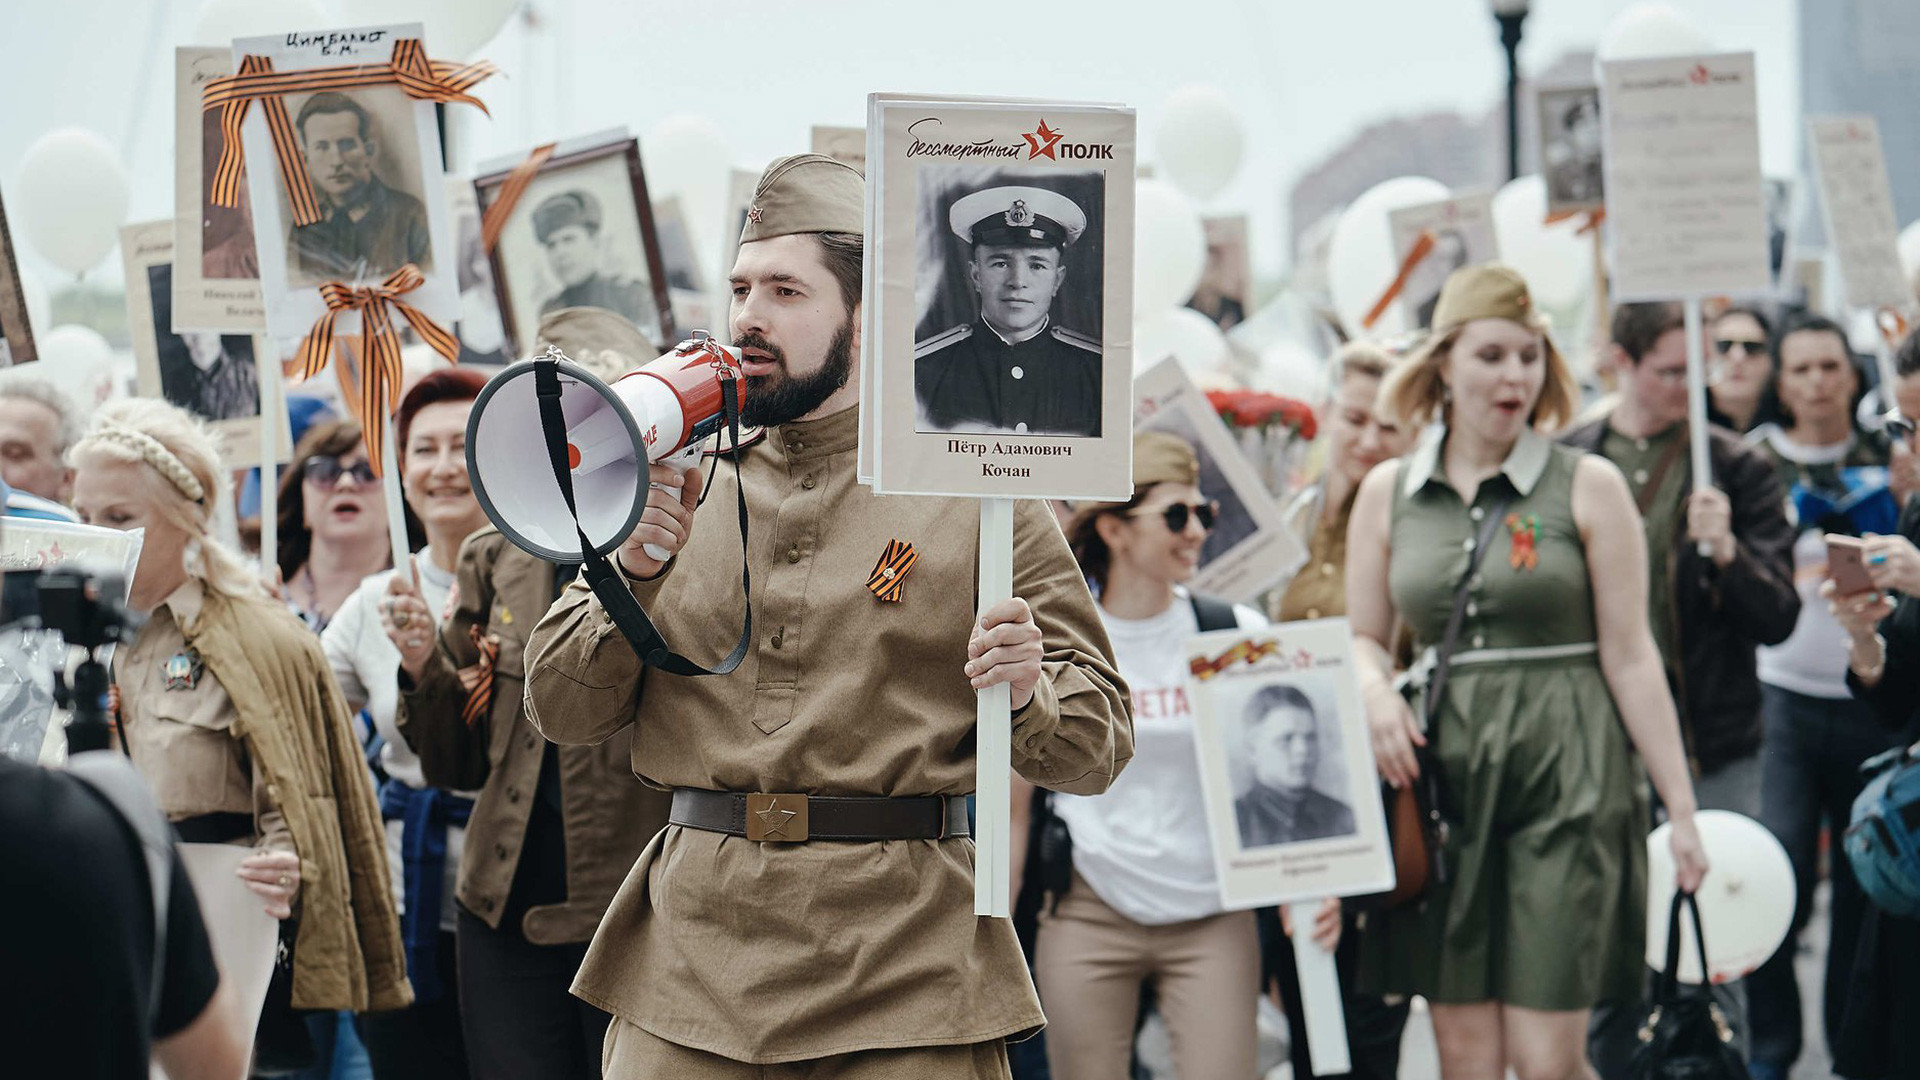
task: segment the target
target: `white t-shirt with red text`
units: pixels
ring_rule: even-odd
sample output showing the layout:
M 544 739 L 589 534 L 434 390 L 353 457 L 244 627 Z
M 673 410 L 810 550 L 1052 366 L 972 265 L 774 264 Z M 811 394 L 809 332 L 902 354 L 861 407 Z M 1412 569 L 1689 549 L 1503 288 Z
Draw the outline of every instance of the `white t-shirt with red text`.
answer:
M 1101 609 L 1119 672 L 1132 690 L 1135 755 L 1106 792 L 1097 796 L 1054 795 L 1054 810 L 1067 823 L 1072 839 L 1074 867 L 1102 901 L 1124 916 L 1142 925 L 1162 925 L 1207 917 L 1223 911 L 1201 789 L 1187 686 L 1186 643 L 1200 631 L 1187 593 L 1178 589 L 1175 601 L 1161 614 L 1142 620 L 1120 619 Z M 1240 629 L 1262 629 L 1268 622 L 1249 607 L 1234 605 Z

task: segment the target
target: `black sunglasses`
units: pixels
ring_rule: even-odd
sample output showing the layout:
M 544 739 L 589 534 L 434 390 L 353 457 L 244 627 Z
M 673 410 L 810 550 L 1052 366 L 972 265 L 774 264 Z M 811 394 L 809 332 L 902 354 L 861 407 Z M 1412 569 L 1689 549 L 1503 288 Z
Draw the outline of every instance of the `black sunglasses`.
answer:
M 1893 438 L 1903 440 L 1912 440 L 1916 429 L 1915 421 L 1902 415 L 1899 410 L 1895 409 L 1885 414 L 1883 418 L 1883 428 L 1886 434 Z
M 343 467 L 337 457 L 317 456 L 308 459 L 304 465 L 303 474 L 305 480 L 323 488 L 334 488 L 343 475 L 350 475 L 356 483 L 363 486 L 371 484 L 377 479 L 369 461 L 362 460 L 350 467 Z
M 1213 529 L 1219 503 L 1210 501 L 1196 504 L 1175 503 L 1166 507 L 1161 515 L 1169 530 L 1174 533 L 1184 532 L 1187 526 L 1190 513 L 1204 531 Z M 1128 516 L 1137 517 L 1152 513 L 1151 511 L 1136 511 Z
M 1721 354 L 1730 354 L 1737 348 L 1743 353 L 1751 355 L 1761 355 L 1767 353 L 1767 345 L 1763 342 L 1727 339 L 1723 339 L 1713 342 L 1717 352 Z

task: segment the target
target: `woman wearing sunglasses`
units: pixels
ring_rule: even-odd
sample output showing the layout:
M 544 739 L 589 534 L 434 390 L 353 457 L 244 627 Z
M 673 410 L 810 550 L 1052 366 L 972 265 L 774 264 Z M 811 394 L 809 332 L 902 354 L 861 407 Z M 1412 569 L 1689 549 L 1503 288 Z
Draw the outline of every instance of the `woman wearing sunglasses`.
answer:
M 1175 1071 L 1183 1078 L 1238 1080 L 1254 1075 L 1260 944 L 1252 911 L 1222 911 L 1197 768 L 1186 689 L 1185 642 L 1199 630 L 1267 625 L 1254 610 L 1190 594 L 1182 585 L 1194 575 L 1217 508 L 1201 491 L 1199 462 L 1191 446 L 1168 433 L 1137 434 L 1133 454 L 1134 495 L 1125 505 L 1097 504 L 1083 508 L 1068 528 L 1069 544 L 1094 587 L 1117 666 L 1132 691 L 1135 759 L 1104 795 L 1052 797 L 1050 807 L 1071 837 L 1070 867 L 1042 877 L 1071 881 L 1062 894 L 1049 897 L 1040 917 L 1034 975 L 1048 1015 L 1047 1051 L 1056 1080 L 1127 1076 L 1142 985 L 1151 981 L 1172 1038 Z M 1328 948 L 1338 938 L 1339 905 L 1329 902 L 1313 930 Z
M 359 424 L 349 419 L 317 423 L 301 438 L 292 463 L 280 480 L 277 550 L 278 567 L 288 605 L 316 632 L 323 630 L 348 595 L 367 577 L 391 566 L 385 497 L 366 455 Z M 409 514 L 408 529 L 411 548 L 420 546 L 419 526 Z
M 1767 399 L 1775 368 L 1770 340 L 1772 327 L 1762 312 L 1748 307 L 1731 307 L 1714 319 L 1709 330 L 1713 348 L 1713 377 L 1710 384 L 1710 420 L 1741 434 L 1775 418 Z

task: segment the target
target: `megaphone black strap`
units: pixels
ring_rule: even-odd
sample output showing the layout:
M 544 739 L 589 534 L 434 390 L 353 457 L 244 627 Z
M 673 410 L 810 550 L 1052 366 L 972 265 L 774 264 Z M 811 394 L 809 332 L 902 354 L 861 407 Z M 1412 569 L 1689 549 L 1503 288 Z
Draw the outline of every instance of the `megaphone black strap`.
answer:
M 536 359 L 534 373 L 543 435 L 555 479 L 576 529 L 583 557 L 582 574 L 607 613 L 645 664 L 676 675 L 693 676 L 728 674 L 744 660 L 751 638 L 750 568 L 747 560 L 748 517 L 740 475 L 739 406 L 736 379 L 722 378 L 722 410 L 733 444 L 730 454 L 734 465 L 742 557 L 741 586 L 746 609 L 742 632 L 733 650 L 711 670 L 673 652 L 607 557 L 598 553 L 580 525 L 572 480 L 557 365 L 552 359 Z

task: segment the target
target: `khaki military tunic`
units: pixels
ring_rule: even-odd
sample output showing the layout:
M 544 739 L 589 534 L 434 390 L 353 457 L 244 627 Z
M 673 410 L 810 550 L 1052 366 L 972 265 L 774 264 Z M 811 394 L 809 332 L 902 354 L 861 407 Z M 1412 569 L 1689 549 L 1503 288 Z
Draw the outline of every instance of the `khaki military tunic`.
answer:
M 237 713 L 227 692 L 210 673 L 200 669 L 192 686 L 167 686 L 167 665 L 176 657 L 193 656 L 180 625 L 197 620 L 204 597 L 202 583 L 190 577 L 155 608 L 133 642 L 117 656 L 114 665 L 120 693 L 121 734 L 133 762 L 149 784 L 162 811 L 174 822 L 208 813 L 240 813 L 255 820 L 257 846 L 294 852 L 293 838 L 257 762 L 253 761 L 243 741 L 231 732 Z
M 532 634 L 527 651 L 529 719 L 549 738 L 562 743 L 598 742 L 633 724 L 633 768 L 650 784 L 732 791 L 873 796 L 951 795 L 974 790 L 975 696 L 962 670 L 975 609 L 979 508 L 972 500 L 876 496 L 855 481 L 857 408 L 828 418 L 776 428 L 744 455 L 743 478 L 751 515 L 753 648 L 733 674 L 693 679 L 646 670 L 584 584 L 571 585 Z M 737 1060 L 767 1064 L 887 1048 L 979 1043 L 1035 1029 L 1043 1020 L 1011 923 L 973 915 L 973 843 L 968 839 L 770 844 L 670 825 L 643 854 L 603 920 L 574 986 L 576 995 L 661 1038 Z M 1087 796 L 1104 791 L 1133 752 L 1127 694 L 1083 578 L 1044 503 L 1021 502 L 1015 520 L 1015 592 L 1030 602 L 1045 638 L 1044 674 L 1029 705 L 1013 718 L 1013 766 L 1034 784 Z M 633 588 L 676 652 L 710 665 L 733 646 L 742 620 L 734 477 L 723 462 L 689 544 L 662 576 Z M 910 542 L 919 554 L 897 603 L 879 601 L 864 585 L 890 541 Z

